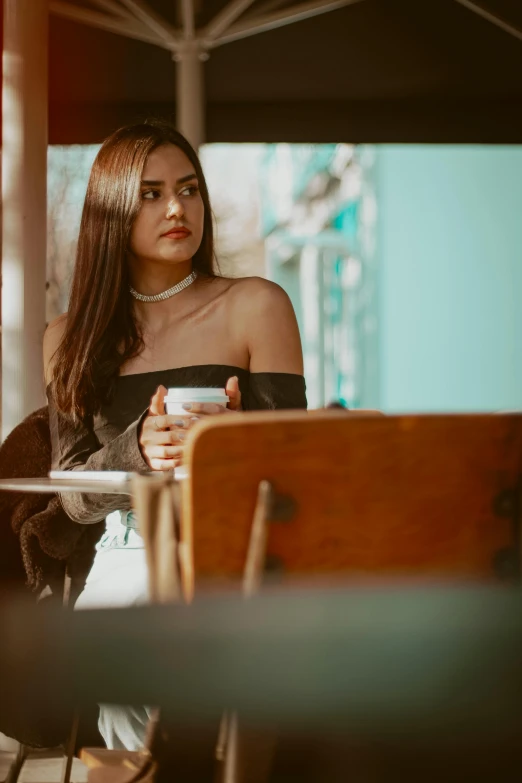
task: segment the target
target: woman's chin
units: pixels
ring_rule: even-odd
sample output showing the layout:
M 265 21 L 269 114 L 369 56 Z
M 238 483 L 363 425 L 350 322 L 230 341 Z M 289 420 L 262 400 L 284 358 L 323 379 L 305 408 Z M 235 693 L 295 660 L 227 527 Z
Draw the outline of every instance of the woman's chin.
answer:
M 168 265 L 189 264 L 192 260 L 193 254 L 188 254 L 186 252 L 164 253 L 153 256 L 149 255 L 146 259 L 157 264 Z

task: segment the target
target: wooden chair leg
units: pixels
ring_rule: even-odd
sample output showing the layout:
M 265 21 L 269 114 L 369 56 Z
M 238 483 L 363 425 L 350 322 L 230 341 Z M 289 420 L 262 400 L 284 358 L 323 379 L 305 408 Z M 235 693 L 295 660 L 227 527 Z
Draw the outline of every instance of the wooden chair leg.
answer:
M 268 780 L 275 742 L 274 738 L 267 735 L 249 736 L 250 732 L 240 732 L 237 713 L 232 712 L 224 713 L 221 721 L 215 755 L 217 760 L 221 765 L 220 783 L 240 783 L 244 780 L 260 782 Z M 268 519 L 274 496 L 273 488 L 269 481 L 261 481 L 258 488 L 257 502 L 253 517 L 246 560 L 243 575 L 242 592 L 246 599 L 258 592 L 262 582 L 268 538 Z
M 65 749 L 65 756 L 62 769 L 61 783 L 70 783 L 73 760 L 74 758 L 80 718 L 80 711 L 75 709 L 72 720 L 71 727 L 67 743 Z
M 270 778 L 276 746 L 276 737 L 273 733 L 241 726 L 237 713 L 229 713 L 227 717 L 227 731 L 220 783 L 266 783 Z
M 240 779 L 239 768 L 238 726 L 237 715 L 234 713 L 229 713 L 227 721 L 227 727 L 225 751 L 223 763 L 223 783 L 239 783 Z
M 72 598 L 72 577 L 70 571 L 69 566 L 67 563 L 64 578 L 64 583 L 62 599 L 62 604 L 64 609 L 73 609 L 71 598 Z
M 20 744 L 15 758 L 9 769 L 4 783 L 17 783 L 23 765 L 29 754 L 30 749 L 27 745 Z
M 133 505 L 140 523 L 140 531 L 145 544 L 149 581 L 149 595 L 151 603 L 168 603 L 180 601 L 182 594 L 180 578 L 178 536 L 180 495 L 178 485 L 167 479 L 151 481 L 149 477 L 137 475 L 132 478 Z
M 215 757 L 218 762 L 222 764 L 224 762 L 226 751 L 228 727 L 228 713 L 224 712 L 221 719 L 215 753 Z

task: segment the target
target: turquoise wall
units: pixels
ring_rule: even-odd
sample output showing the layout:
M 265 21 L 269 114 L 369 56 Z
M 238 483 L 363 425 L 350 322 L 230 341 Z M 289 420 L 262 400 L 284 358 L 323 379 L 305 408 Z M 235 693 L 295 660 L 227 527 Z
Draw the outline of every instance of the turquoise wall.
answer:
M 380 407 L 388 411 L 465 411 L 522 408 L 522 147 L 384 146 L 378 147 L 375 173 L 378 211 Z

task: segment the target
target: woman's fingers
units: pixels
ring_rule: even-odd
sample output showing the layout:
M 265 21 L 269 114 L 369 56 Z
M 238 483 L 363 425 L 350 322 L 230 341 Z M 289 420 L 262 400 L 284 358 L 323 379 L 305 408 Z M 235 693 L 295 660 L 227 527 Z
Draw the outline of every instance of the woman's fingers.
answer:
M 237 411 L 241 410 L 241 393 L 239 387 L 239 381 L 237 375 L 228 380 L 225 389 L 226 393 L 229 398 L 228 408 L 232 410 Z
M 146 443 L 152 446 L 179 444 L 180 441 L 184 441 L 186 436 L 186 430 L 175 429 L 174 430 L 156 431 L 151 431 L 146 438 Z
M 152 470 L 159 471 L 173 470 L 175 468 L 181 466 L 182 460 L 178 458 L 172 459 L 154 459 L 154 458 L 149 461 L 149 464 Z
M 174 426 L 179 417 L 165 414 L 164 400 L 167 390 L 164 386 L 159 386 L 151 400 L 147 417 L 143 420 L 139 437 L 139 444 L 141 452 L 146 462 L 152 470 L 159 471 L 171 470 L 182 464 L 183 452 L 182 446 L 184 433 Z
M 151 399 L 149 410 L 151 415 L 154 416 L 163 415 L 165 412 L 164 399 L 167 393 L 167 389 L 162 385 L 160 385 Z
M 183 455 L 183 449 L 179 446 L 160 444 L 155 445 L 150 445 L 147 450 L 149 460 L 156 459 L 165 460 L 175 458 L 181 459 Z
M 200 415 L 217 415 L 236 412 L 217 403 L 184 403 L 183 406 L 187 413 Z
M 174 421 L 178 418 L 171 415 L 149 415 L 147 422 L 148 426 L 154 431 L 158 432 L 159 431 L 169 430 L 174 425 Z
M 187 429 L 191 427 L 200 420 L 200 416 L 188 416 L 183 417 L 179 417 L 175 419 L 174 426 L 175 429 Z
M 189 415 L 188 412 L 185 416 L 173 415 L 164 415 L 148 416 L 143 425 L 144 428 L 146 428 L 152 432 L 168 431 L 174 429 L 184 429 L 190 427 L 199 420 L 197 416 Z

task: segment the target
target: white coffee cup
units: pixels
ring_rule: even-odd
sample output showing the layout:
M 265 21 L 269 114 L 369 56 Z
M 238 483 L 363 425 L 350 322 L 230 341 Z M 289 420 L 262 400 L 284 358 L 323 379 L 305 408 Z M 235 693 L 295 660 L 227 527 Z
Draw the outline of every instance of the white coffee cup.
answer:
M 229 399 L 224 389 L 220 388 L 185 388 L 181 387 L 179 388 L 169 388 L 167 395 L 164 399 L 166 413 L 169 415 L 188 415 L 190 412 L 183 408 L 183 404 L 190 403 L 212 403 L 227 407 Z

